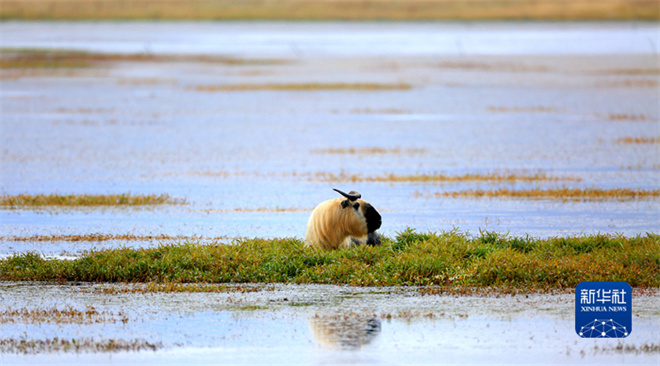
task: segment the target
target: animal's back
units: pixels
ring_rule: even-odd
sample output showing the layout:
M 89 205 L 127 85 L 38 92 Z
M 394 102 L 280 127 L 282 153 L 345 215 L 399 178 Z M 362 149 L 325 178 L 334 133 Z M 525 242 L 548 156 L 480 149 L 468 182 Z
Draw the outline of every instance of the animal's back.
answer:
M 334 221 L 331 215 L 337 215 L 338 206 L 340 206 L 340 199 L 333 199 L 322 202 L 314 209 L 307 224 L 305 238 L 306 246 L 318 246 L 324 249 L 336 249 L 346 247 L 343 245 L 346 240 L 339 238 L 335 229 L 331 227 Z M 350 245 L 350 239 L 347 244 Z

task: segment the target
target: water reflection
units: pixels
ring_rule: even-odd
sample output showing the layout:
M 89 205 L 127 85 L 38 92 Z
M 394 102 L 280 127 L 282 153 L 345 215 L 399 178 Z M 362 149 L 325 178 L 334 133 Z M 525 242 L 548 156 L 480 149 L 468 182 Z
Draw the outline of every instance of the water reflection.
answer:
M 322 347 L 330 349 L 349 350 L 356 350 L 372 342 L 381 333 L 381 321 L 375 317 L 352 314 L 347 315 L 343 314 L 321 315 L 317 315 L 309 319 L 309 326 L 315 339 Z

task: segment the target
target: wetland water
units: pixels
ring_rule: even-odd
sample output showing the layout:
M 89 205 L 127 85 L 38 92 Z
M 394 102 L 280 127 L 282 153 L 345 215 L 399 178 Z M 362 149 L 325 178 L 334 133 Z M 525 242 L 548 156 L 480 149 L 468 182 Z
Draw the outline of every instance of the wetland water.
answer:
M 163 235 L 210 238 L 303 236 L 308 215 L 317 203 L 336 196 L 330 189 L 357 190 L 383 214 L 382 234 L 391 236 L 407 227 L 425 230 L 493 231 L 539 237 L 602 233 L 640 234 L 660 231 L 658 199 L 487 198 L 443 197 L 442 193 L 481 189 L 548 189 L 553 187 L 647 189 L 660 188 L 659 157 L 658 27 L 655 23 L 181 23 L 59 23 L 2 22 L 2 48 L 76 50 L 110 55 L 99 62 L 72 68 L 2 69 L 1 193 L 101 193 L 167 194 L 186 199 L 186 204 L 131 208 L 0 208 L 0 256 L 29 251 L 58 256 L 76 256 L 92 248 L 155 246 L 160 240 L 50 241 L 12 240 L 37 235 Z M 368 313 L 377 313 L 379 322 L 364 322 L 375 338 L 356 351 L 338 351 L 314 339 L 310 318 L 346 314 L 341 292 L 364 290 L 321 287 L 280 287 L 267 293 L 290 299 L 310 293 L 309 306 L 271 305 L 282 299 L 242 300 L 246 305 L 227 305 L 227 295 L 194 294 L 103 295 L 85 292 L 83 287 L 3 284 L 1 312 L 15 308 L 92 307 L 116 314 L 128 311 L 129 322 L 71 325 L 23 322 L 1 324 L 3 338 L 35 340 L 55 338 L 145 340 L 158 345 L 158 351 L 121 352 L 108 355 L 69 352 L 29 355 L 2 354 L 3 362 L 95 361 L 116 362 L 156 362 L 168 359 L 251 361 L 265 349 L 273 362 L 321 363 L 458 362 L 469 352 L 474 362 L 492 362 L 496 353 L 506 362 L 636 362 L 657 362 L 657 353 L 616 351 L 616 343 L 583 342 L 573 332 L 570 297 L 547 297 L 547 305 L 534 302 L 500 316 L 476 309 L 508 307 L 496 300 L 398 295 L 393 299 L 365 294 L 350 300 L 360 321 Z M 639 347 L 657 341 L 657 310 L 649 302 L 624 345 Z M 429 312 L 450 314 L 431 319 L 424 317 L 381 319 L 379 314 L 417 310 L 429 301 L 443 303 Z M 480 175 L 477 179 L 436 181 L 399 179 L 427 174 Z M 503 182 L 483 178 L 495 174 L 515 177 Z M 530 323 L 553 335 L 537 335 Z
M 54 355 L 29 349 L 23 356 L 9 351 L 1 355 L 3 362 L 60 363 L 189 363 L 194 364 L 221 363 L 334 364 L 341 363 L 366 364 L 510 363 L 584 363 L 613 364 L 658 362 L 658 318 L 657 295 L 634 296 L 635 316 L 632 334 L 626 339 L 581 339 L 574 333 L 574 295 L 528 295 L 488 297 L 471 296 L 422 295 L 415 288 L 362 288 L 320 285 L 251 285 L 229 286 L 226 293 L 133 293 L 140 285 L 102 285 L 80 284 L 71 286 L 6 283 L 0 286 L 3 318 L 13 321 L 0 324 L 3 338 L 29 341 L 43 339 L 76 339 L 81 349 Z M 89 351 L 97 344 L 106 344 L 111 340 L 132 342 L 134 349 L 96 353 Z M 74 309 L 86 315 L 78 318 L 74 311 L 58 316 L 55 310 Z M 644 346 L 655 345 L 655 350 L 644 350 Z M 5 316 L 13 310 L 19 315 Z

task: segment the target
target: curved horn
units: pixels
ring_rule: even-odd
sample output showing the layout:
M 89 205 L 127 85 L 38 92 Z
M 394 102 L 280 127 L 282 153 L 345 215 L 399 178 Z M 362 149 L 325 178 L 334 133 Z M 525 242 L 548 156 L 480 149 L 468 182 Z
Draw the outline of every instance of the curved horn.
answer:
M 360 198 L 361 198 L 361 194 L 355 191 L 352 191 L 349 193 L 348 194 L 337 189 L 332 189 L 335 191 L 339 193 L 343 196 L 351 201 L 354 201 Z

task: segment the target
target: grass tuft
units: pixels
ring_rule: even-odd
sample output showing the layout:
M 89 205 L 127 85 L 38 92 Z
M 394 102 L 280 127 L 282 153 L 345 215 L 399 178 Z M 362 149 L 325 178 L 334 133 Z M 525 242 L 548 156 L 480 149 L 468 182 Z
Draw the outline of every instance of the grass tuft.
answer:
M 139 53 L 129 54 L 97 53 L 63 49 L 34 49 L 12 48 L 0 48 L 0 69 L 72 69 L 93 67 L 103 63 L 114 62 L 195 62 L 212 63 L 230 66 L 273 65 L 287 63 L 283 60 L 271 59 L 244 59 L 218 56 L 198 55 L 159 55 Z M 145 81 L 153 83 L 154 79 Z
M 58 241 L 77 242 L 92 242 L 115 241 L 162 241 L 167 240 L 171 241 L 176 240 L 194 240 L 217 241 L 227 239 L 229 237 L 201 237 L 173 236 L 164 234 L 154 235 L 115 234 L 92 233 L 79 235 L 74 234 L 68 235 L 42 235 L 20 236 L 0 236 L 0 240 L 20 242 L 54 242 Z
M 0 198 L 0 207 L 4 206 L 12 208 L 21 207 L 65 206 L 131 206 L 150 205 L 173 204 L 180 204 L 185 203 L 185 200 L 175 199 L 166 194 L 156 195 L 157 194 L 139 195 L 134 195 L 130 193 L 124 193 L 122 194 L 96 195 L 88 194 L 21 194 L 15 195 L 3 194 Z
M 188 242 L 143 249 L 120 248 L 91 252 L 76 260 L 45 259 L 34 253 L 18 254 L 0 261 L 0 281 L 68 281 L 156 283 L 145 291 L 188 292 L 221 291 L 225 288 L 209 284 L 244 283 L 300 283 L 366 286 L 438 286 L 456 293 L 476 288 L 495 288 L 513 292 L 544 292 L 573 289 L 581 281 L 625 281 L 637 288 L 660 288 L 660 235 L 651 233 L 629 238 L 611 235 L 601 235 L 539 239 L 528 237 L 514 237 L 485 231 L 473 236 L 456 231 L 420 233 L 407 228 L 392 238 L 383 238 L 383 245 L 376 247 L 359 246 L 347 250 L 325 251 L 306 248 L 301 240 L 294 238 L 270 239 L 237 239 L 230 245 Z
M 621 138 L 616 140 L 616 142 L 626 144 L 653 144 L 660 143 L 660 137 L 656 138 L 657 137 L 624 137 L 626 138 Z
M 66 339 L 61 339 L 57 337 L 44 339 L 6 338 L 0 339 L 0 353 L 5 354 L 33 354 L 67 352 L 85 353 L 94 352 L 122 352 L 131 351 L 135 352 L 148 350 L 155 351 L 164 347 L 161 343 L 151 343 L 144 340 L 136 340 L 112 339 L 96 340 L 92 338 Z
M 439 198 L 445 197 L 458 198 L 481 198 L 485 197 L 490 198 L 494 197 L 501 198 L 520 198 L 560 200 L 617 200 L 621 201 L 643 199 L 660 197 L 660 189 L 651 190 L 618 188 L 612 189 L 588 188 L 572 188 L 564 187 L 544 189 L 539 188 L 523 189 L 513 189 L 505 187 L 488 190 L 479 189 L 445 192 L 438 192 L 434 195 Z

